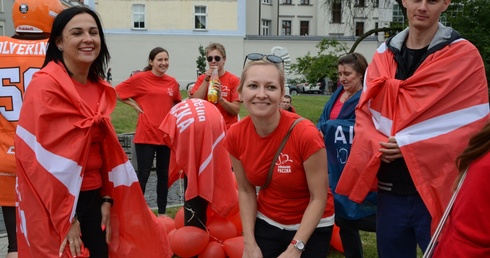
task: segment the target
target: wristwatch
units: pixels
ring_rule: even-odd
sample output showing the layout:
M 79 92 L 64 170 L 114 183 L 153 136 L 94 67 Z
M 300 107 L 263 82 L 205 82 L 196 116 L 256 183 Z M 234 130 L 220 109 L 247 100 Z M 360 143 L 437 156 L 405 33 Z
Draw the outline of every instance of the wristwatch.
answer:
M 291 243 L 296 249 L 300 251 L 304 251 L 305 249 L 305 243 L 303 241 L 299 240 L 292 240 Z

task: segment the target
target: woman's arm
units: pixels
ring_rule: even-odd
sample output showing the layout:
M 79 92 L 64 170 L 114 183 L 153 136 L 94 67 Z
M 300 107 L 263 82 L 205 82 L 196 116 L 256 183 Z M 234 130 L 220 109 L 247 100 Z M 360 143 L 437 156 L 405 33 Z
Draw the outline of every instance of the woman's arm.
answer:
M 310 201 L 305 211 L 301 221 L 300 226 L 293 239 L 300 240 L 306 243 L 316 228 L 323 214 L 327 203 L 328 185 L 328 174 L 325 148 L 322 148 L 309 157 L 303 164 L 310 193 Z M 300 257 L 301 251 L 297 250 L 293 245 L 289 245 L 285 252 L 282 253 L 280 257 Z
M 138 114 L 143 113 L 145 112 L 139 107 L 139 105 L 131 98 L 125 99 L 121 99 L 118 94 L 117 98 L 118 98 L 119 102 L 120 101 L 134 108 Z
M 257 199 L 256 190 L 255 186 L 250 183 L 247 178 L 244 171 L 241 161 L 237 159 L 230 155 L 230 159 L 231 159 L 238 186 L 240 213 L 241 220 L 243 229 L 244 243 L 244 250 L 243 257 L 245 258 L 249 257 L 254 258 L 261 258 L 262 254 L 255 240 L 254 233 L 256 219 L 257 209 Z

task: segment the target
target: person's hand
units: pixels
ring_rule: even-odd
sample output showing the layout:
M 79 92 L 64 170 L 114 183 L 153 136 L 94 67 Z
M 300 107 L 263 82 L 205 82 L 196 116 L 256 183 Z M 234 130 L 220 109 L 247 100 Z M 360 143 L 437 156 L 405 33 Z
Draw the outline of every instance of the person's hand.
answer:
M 138 106 L 140 105 L 135 105 L 134 108 L 137 113 L 140 114 L 144 113 L 144 111 Z
M 253 245 L 255 246 L 245 247 L 243 253 L 242 258 L 263 258 L 263 256 L 261 251 L 257 244 Z
M 210 66 L 208 70 L 206 70 L 204 74 L 206 75 L 206 79 L 210 79 L 213 71 L 214 70 L 219 68 L 216 66 Z
M 301 257 L 302 251 L 298 250 L 292 245 L 290 244 L 286 250 L 282 253 L 281 254 L 278 258 L 297 258 Z
M 394 137 L 389 137 L 387 142 L 380 142 L 381 149 L 380 147 L 379 151 L 381 152 L 381 160 L 384 162 L 389 163 L 395 160 L 396 159 L 403 157 L 400 149 Z
M 80 255 L 81 255 L 81 251 L 83 243 L 80 236 L 81 236 L 80 224 L 77 218 L 73 223 L 72 223 L 67 235 L 62 242 L 59 251 L 60 257 L 65 249 L 66 245 L 68 245 L 72 256 L 74 257 Z
M 111 239 L 111 234 L 110 217 L 110 213 L 112 205 L 111 204 L 107 202 L 103 202 L 101 206 L 101 211 L 102 215 L 101 226 L 102 231 L 105 231 L 106 237 L 106 242 L 108 245 Z

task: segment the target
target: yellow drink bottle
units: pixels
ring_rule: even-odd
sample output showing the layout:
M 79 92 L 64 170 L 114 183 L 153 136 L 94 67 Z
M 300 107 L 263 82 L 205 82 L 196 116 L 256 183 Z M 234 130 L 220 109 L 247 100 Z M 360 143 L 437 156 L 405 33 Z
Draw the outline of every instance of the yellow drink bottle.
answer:
M 218 69 L 214 69 L 211 76 L 208 87 L 208 92 L 207 97 L 209 102 L 216 104 L 218 101 L 218 92 L 217 88 L 216 83 L 220 82 L 219 81 Z

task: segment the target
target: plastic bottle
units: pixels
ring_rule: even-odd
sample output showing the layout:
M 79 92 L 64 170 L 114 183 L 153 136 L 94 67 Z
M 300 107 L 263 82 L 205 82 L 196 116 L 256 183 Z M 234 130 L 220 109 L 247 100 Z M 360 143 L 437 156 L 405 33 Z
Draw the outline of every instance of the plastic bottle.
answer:
M 214 69 L 211 76 L 208 87 L 208 95 L 207 97 L 209 102 L 216 104 L 218 101 L 218 92 L 216 84 L 217 83 L 219 82 L 219 78 L 218 69 Z

